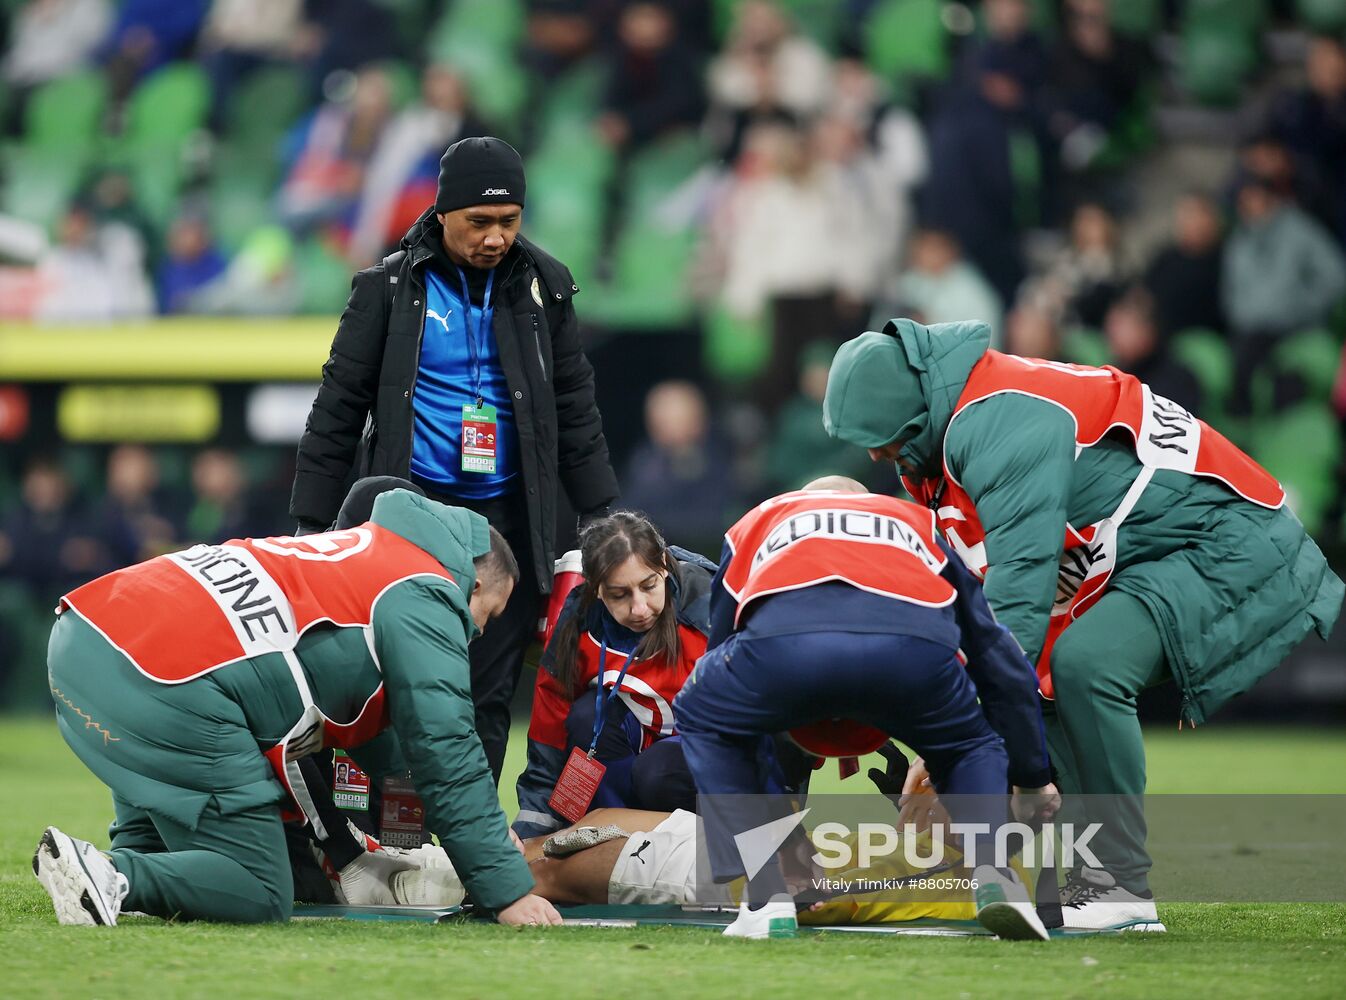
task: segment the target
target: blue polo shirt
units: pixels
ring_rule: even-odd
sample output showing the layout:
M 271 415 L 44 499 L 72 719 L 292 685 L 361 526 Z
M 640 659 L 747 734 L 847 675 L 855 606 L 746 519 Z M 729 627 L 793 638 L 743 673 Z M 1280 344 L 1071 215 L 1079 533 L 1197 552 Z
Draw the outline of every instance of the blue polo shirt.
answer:
M 494 307 L 489 301 L 474 304 L 467 295 L 467 276 L 462 270 L 446 276 L 427 266 L 425 320 L 413 399 L 414 431 L 410 469 L 414 475 L 437 486 L 445 494 L 466 499 L 482 499 L 500 496 L 515 488 L 519 472 L 519 445 L 511 398 L 492 326 Z M 483 402 L 497 409 L 497 457 L 495 473 L 464 472 L 461 463 L 463 405 L 476 405 L 478 391 Z

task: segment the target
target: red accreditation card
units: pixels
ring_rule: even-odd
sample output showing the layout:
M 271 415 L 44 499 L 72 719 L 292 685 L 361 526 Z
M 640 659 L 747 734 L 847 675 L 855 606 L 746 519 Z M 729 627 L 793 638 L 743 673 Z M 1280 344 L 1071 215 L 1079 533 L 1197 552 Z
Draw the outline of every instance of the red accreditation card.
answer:
M 549 807 L 573 823 L 584 817 L 595 795 L 606 769 L 604 764 L 591 758 L 579 748 L 575 747 L 566 763 L 549 800 Z
M 425 820 L 423 804 L 408 776 L 404 777 L 385 777 L 382 788 L 383 795 L 379 839 L 382 844 L 389 846 L 414 849 L 424 843 Z

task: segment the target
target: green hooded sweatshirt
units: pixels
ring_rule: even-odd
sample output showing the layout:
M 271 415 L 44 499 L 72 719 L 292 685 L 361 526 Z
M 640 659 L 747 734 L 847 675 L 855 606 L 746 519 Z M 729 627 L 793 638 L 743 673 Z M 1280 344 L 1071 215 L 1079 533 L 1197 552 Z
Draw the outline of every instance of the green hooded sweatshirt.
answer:
M 409 771 L 426 808 L 427 828 L 437 836 L 475 902 L 489 909 L 501 909 L 530 892 L 534 884 L 525 861 L 509 839 L 507 824 L 475 727 L 467 644 L 476 632 L 468 604 L 475 577 L 474 559 L 489 550 L 488 524 L 480 515 L 397 489 L 376 498 L 371 520 L 434 556 L 454 579 L 419 577 L 396 583 L 376 603 L 368 643 L 362 627 L 312 627 L 295 649 L 318 708 L 330 719 L 352 719 L 382 682 L 391 724 L 382 734 L 349 753 L 375 780 Z M 53 690 L 117 734 L 116 740 L 99 739 L 90 728 L 62 726 L 67 741 L 94 773 L 130 804 L 193 828 L 212 797 L 226 813 L 283 800 L 284 790 L 258 754 L 279 742 L 299 719 L 303 708 L 284 659 L 277 653 L 254 656 L 181 685 L 164 685 L 146 678 L 77 615 L 67 613 L 58 624 L 48 664 Z
M 1037 660 L 1045 639 L 1067 523 L 1081 527 L 1113 514 L 1141 467 L 1130 442 L 1108 438 L 1076 455 L 1073 420 L 1058 406 L 1020 394 L 1001 394 L 970 405 L 949 432 L 950 420 L 972 369 L 989 347 L 989 329 L 977 321 L 924 326 L 899 318 L 842 345 L 832 366 L 824 406 L 824 425 L 831 436 L 870 449 L 902 440 L 899 463 L 906 474 L 931 480 L 942 477 L 944 462 L 972 499 L 986 534 L 985 594 L 1000 621 L 1012 631 L 1031 659 Z M 1197 724 L 1270 671 L 1312 629 L 1326 638 L 1340 611 L 1345 589 L 1288 506 L 1274 512 L 1247 502 L 1216 481 L 1159 469 L 1118 533 L 1118 562 L 1108 586 L 1142 600 L 1157 623 L 1170 667 L 1184 694 L 1183 717 Z

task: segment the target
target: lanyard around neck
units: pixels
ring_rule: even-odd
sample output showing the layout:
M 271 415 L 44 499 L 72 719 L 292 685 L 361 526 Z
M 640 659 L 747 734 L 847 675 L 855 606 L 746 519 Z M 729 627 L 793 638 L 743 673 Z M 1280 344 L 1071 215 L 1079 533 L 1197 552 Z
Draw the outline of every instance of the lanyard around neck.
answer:
M 615 696 L 631 665 L 635 658 L 636 648 L 628 655 L 611 690 L 611 694 L 606 694 L 604 686 L 605 663 L 608 646 L 605 639 L 601 644 L 597 680 L 595 719 L 592 740 L 587 754 L 591 757 L 595 754 L 600 736 L 605 723 L 605 711 L 611 697 Z
M 469 355 L 473 371 L 473 392 L 478 408 L 482 405 L 481 383 L 482 379 L 480 358 L 482 349 L 477 342 L 490 310 L 495 270 L 489 271 L 482 305 L 474 323 L 470 292 L 465 271 L 460 266 L 457 270 L 459 276 L 462 290 L 464 311 L 464 326 L 467 336 Z

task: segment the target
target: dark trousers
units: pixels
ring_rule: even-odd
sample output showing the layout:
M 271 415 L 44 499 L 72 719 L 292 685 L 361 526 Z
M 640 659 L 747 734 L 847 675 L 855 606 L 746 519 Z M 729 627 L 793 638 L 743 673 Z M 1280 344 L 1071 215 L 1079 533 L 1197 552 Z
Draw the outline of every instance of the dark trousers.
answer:
M 524 653 L 535 636 L 541 604 L 534 568 L 527 515 L 522 497 L 514 495 L 484 500 L 469 500 L 436 494 L 432 483 L 417 482 L 433 499 L 480 513 L 509 543 L 522 573 L 502 615 L 491 622 L 469 648 L 476 729 L 497 785 L 501 776 L 510 728 L 510 706 L 520 679 Z
M 937 792 L 947 797 L 954 822 L 987 824 L 992 830 L 1004 822 L 1008 805 L 1008 760 L 1003 741 L 990 727 L 978 703 L 975 687 L 950 648 L 908 635 L 876 633 L 834 632 L 756 636 L 750 624 L 704 656 L 673 705 L 689 768 L 701 795 L 745 795 L 767 791 L 763 770 L 762 735 L 829 718 L 848 718 L 877 727 L 916 750 L 925 760 Z M 713 874 L 718 881 L 742 874 L 742 864 L 731 838 L 717 837 L 708 818 L 708 844 Z
M 686 761 L 680 736 L 669 736 L 657 740 L 642 751 L 643 729 L 620 697 L 608 697 L 604 710 L 606 718 L 594 756 L 608 768 L 590 807 L 619 807 L 670 812 L 680 809 L 695 811 L 696 788 Z M 568 759 L 572 746 L 587 751 L 592 740 L 596 703 L 593 690 L 585 690 L 574 702 L 566 720 L 567 741 L 566 754 Z

